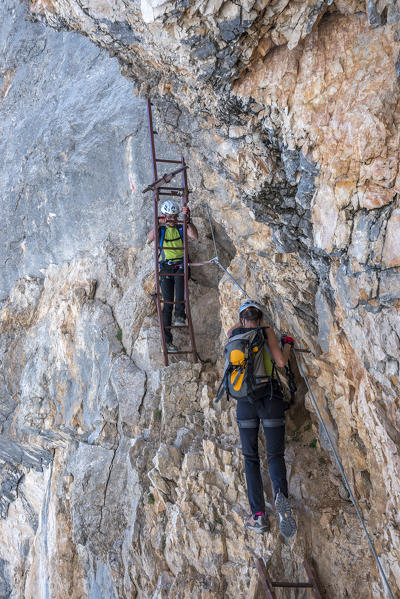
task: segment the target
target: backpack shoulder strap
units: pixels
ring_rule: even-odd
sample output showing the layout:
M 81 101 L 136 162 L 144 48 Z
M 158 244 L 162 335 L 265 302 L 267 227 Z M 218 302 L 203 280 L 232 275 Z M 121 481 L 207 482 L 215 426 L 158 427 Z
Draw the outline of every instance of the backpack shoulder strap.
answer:
M 228 401 L 229 399 L 228 378 L 230 370 L 229 365 L 229 360 L 226 360 L 222 379 L 217 391 L 216 400 L 215 398 L 215 403 L 218 403 L 221 399 L 225 391 L 226 393 Z
M 164 225 L 159 225 L 159 247 L 161 247 L 163 246 L 164 238 L 165 238 L 166 226 Z

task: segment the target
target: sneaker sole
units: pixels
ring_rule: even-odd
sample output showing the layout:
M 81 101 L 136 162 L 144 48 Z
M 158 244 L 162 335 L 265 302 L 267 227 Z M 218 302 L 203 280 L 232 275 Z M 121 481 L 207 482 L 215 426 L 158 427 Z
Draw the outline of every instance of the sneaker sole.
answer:
M 292 537 L 296 534 L 297 530 L 297 526 L 295 521 L 291 514 L 291 507 L 289 502 L 287 498 L 281 493 L 279 493 L 276 500 L 275 504 L 277 512 L 279 516 L 279 528 L 282 535 L 283 536 L 288 539 Z

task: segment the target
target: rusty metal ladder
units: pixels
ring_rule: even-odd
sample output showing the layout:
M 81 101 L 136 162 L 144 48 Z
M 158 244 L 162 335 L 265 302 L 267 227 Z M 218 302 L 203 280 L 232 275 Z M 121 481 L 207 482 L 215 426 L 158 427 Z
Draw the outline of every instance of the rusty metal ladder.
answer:
M 322 587 L 318 579 L 315 571 L 311 564 L 305 559 L 303 565 L 309 579 L 307 582 L 299 582 L 273 581 L 269 576 L 263 559 L 258 557 L 255 561 L 259 576 L 259 580 L 261 584 L 266 599 L 277 599 L 274 589 L 277 588 L 308 588 L 312 589 L 314 597 L 317 599 L 325 599 L 325 595 Z
M 169 365 L 168 354 L 191 354 L 194 362 L 199 361 L 196 347 L 190 307 L 188 282 L 189 276 L 188 251 L 187 228 L 187 216 L 183 214 L 183 220 L 177 223 L 183 225 L 183 248 L 184 252 L 183 261 L 183 273 L 179 273 L 172 276 L 182 276 L 184 280 L 184 298 L 182 302 L 165 302 L 162 296 L 160 282 L 160 277 L 172 275 L 160 273 L 159 266 L 159 256 L 163 247 L 159 247 L 159 228 L 158 205 L 160 200 L 164 197 L 182 197 L 182 208 L 187 205 L 189 194 L 187 176 L 187 167 L 182 154 L 179 160 L 161 159 L 157 157 L 154 137 L 157 133 L 153 128 L 152 105 L 151 100 L 147 98 L 147 106 L 149 130 L 154 181 L 142 193 L 153 190 L 154 226 L 154 249 L 155 271 L 155 300 L 160 330 L 162 347 L 165 366 Z M 187 325 L 180 326 L 172 325 L 166 328 L 178 328 L 182 330 L 188 329 L 190 348 L 176 352 L 171 352 L 167 350 L 164 328 L 162 318 L 162 303 L 169 303 L 174 305 L 178 303 L 184 303 L 187 321 Z M 176 170 L 165 174 L 159 178 L 157 167 L 158 163 L 181 165 Z M 166 186 L 179 173 L 183 179 L 180 187 Z

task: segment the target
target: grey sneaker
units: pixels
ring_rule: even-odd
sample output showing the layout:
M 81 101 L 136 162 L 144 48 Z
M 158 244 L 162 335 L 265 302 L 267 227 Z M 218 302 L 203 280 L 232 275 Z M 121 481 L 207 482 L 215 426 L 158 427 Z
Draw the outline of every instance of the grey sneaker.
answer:
M 279 526 L 281 534 L 287 539 L 291 538 L 296 534 L 297 530 L 296 522 L 295 521 L 291 514 L 291 507 L 289 501 L 283 493 L 279 491 L 276 496 L 275 501 L 275 505 L 279 518 Z
M 269 524 L 267 515 L 259 515 L 257 516 L 250 516 L 247 521 L 245 525 L 247 529 L 252 530 L 258 534 L 263 534 L 269 530 Z
M 174 324 L 176 326 L 184 326 L 186 325 L 186 321 L 185 318 L 181 317 L 175 317 Z
M 166 345 L 167 351 L 173 353 L 174 353 L 178 352 L 178 348 L 171 342 L 167 342 Z

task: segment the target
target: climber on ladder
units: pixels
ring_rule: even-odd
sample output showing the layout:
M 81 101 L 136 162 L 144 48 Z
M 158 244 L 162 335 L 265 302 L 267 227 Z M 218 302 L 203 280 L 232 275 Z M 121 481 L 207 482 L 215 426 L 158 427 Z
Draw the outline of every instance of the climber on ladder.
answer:
M 173 353 L 179 352 L 174 343 L 171 328 L 173 305 L 175 305 L 175 313 L 174 326 L 184 326 L 186 321 L 184 298 L 184 281 L 182 276 L 184 264 L 183 227 L 178 222 L 178 215 L 181 211 L 178 204 L 172 200 L 166 200 L 161 206 L 161 215 L 159 219 L 158 237 L 160 250 L 159 263 L 159 270 L 160 274 L 172 276 L 164 276 L 159 280 L 164 303 L 162 311 L 162 317 L 166 344 L 168 352 Z M 187 230 L 188 237 L 198 240 L 198 230 L 190 220 L 190 211 L 188 206 L 183 206 L 182 212 L 187 218 L 188 223 Z M 150 244 L 155 238 L 154 227 L 148 234 L 147 240 Z
M 260 420 L 263 426 L 267 444 L 267 456 L 270 476 L 273 488 L 275 506 L 278 514 L 280 532 L 286 538 L 294 537 L 296 530 L 296 523 L 291 514 L 291 509 L 288 498 L 288 490 L 284 452 L 285 430 L 285 411 L 289 404 L 284 401 L 279 375 L 275 366 L 283 367 L 287 364 L 291 348 L 294 343 L 292 338 L 286 336 L 281 339 L 281 347 L 273 330 L 268 326 L 261 326 L 263 315 L 263 309 L 259 302 L 248 300 L 239 308 L 239 320 L 228 332 L 229 339 L 225 347 L 226 360 L 224 374 L 217 396 L 216 401 L 220 400 L 224 392 L 238 400 L 236 413 L 245 465 L 248 498 L 251 510 L 251 514 L 246 523 L 246 528 L 258 533 L 268 532 L 269 527 L 268 518 L 265 512 L 265 504 L 258 449 L 258 433 Z

